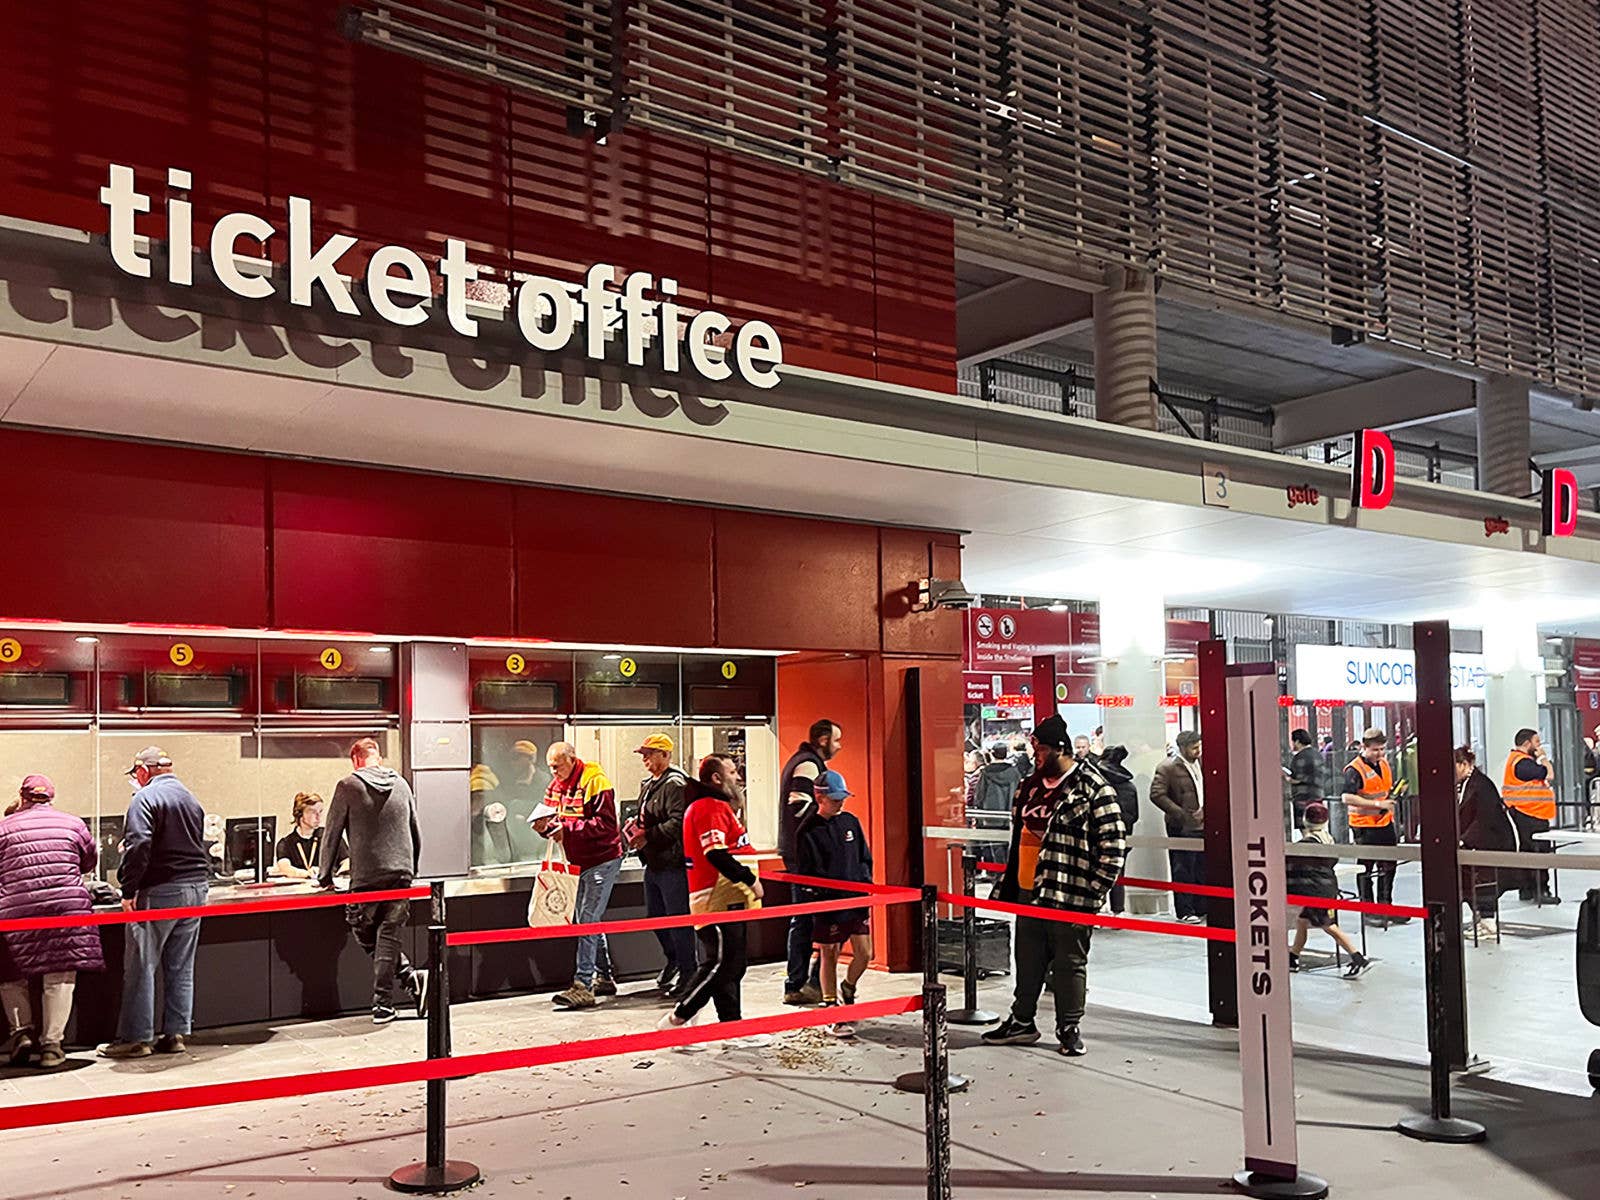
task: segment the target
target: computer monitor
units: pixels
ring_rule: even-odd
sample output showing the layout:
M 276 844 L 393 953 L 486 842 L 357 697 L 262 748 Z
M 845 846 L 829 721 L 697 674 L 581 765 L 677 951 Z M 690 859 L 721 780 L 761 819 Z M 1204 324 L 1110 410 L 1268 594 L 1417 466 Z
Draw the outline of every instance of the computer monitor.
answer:
M 243 870 L 250 870 L 258 883 L 265 879 L 267 869 L 272 864 L 276 841 L 276 815 L 261 817 L 227 818 L 224 833 L 224 870 L 231 875 Z

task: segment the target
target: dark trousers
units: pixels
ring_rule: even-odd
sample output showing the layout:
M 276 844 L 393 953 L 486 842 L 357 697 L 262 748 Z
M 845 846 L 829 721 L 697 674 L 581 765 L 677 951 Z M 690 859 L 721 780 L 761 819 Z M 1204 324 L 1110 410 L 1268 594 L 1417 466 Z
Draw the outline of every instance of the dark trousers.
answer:
M 1120 882 L 1112 885 L 1109 894 L 1110 907 L 1112 912 L 1119 915 L 1125 911 L 1125 888 Z
M 788 930 L 785 992 L 796 992 L 808 985 L 819 986 L 819 964 L 813 954 L 813 918 L 808 913 L 791 917 Z M 818 899 L 814 889 L 798 887 L 794 889 L 794 903 L 808 903 Z
M 1358 893 L 1363 902 L 1389 904 L 1393 903 L 1393 886 L 1399 863 L 1395 861 L 1359 860 Z M 1358 845 L 1372 845 L 1391 846 L 1398 845 L 1398 830 L 1392 821 L 1386 826 L 1372 827 L 1352 826 L 1350 830 L 1353 842 Z
M 689 913 L 687 876 L 685 869 L 657 869 L 647 867 L 643 876 L 648 917 L 680 915 Z M 668 964 L 685 984 L 693 976 L 697 968 L 693 930 L 687 927 L 654 931 Z
M 1201 885 L 1205 883 L 1205 858 L 1204 851 L 1169 849 L 1172 883 Z M 1176 915 L 1181 918 L 1187 916 L 1205 916 L 1206 898 L 1175 891 L 1174 902 Z
M 719 1021 L 735 1021 L 741 1018 L 740 985 L 747 966 L 746 929 L 741 923 L 722 923 L 701 928 L 695 935 L 699 945 L 700 959 L 684 999 L 675 1007 L 677 1016 L 688 1021 L 709 1002 L 714 1003 Z
M 1516 829 L 1521 851 L 1532 853 L 1554 853 L 1556 847 L 1550 842 L 1533 840 L 1533 834 L 1549 831 L 1550 823 L 1543 819 L 1531 817 L 1519 810 L 1508 806 L 1507 810 Z M 1518 885 L 1520 894 L 1526 899 L 1552 894 L 1550 875 L 1549 871 L 1531 870 L 1520 873 Z
M 1057 1030 L 1061 1030 L 1079 1023 L 1084 1015 L 1087 989 L 1087 967 L 1092 927 L 1020 916 L 1015 921 L 1016 982 L 1011 1016 L 1019 1022 L 1030 1023 L 1035 1019 L 1038 1001 L 1048 974 L 1054 1000 Z
M 359 945 L 371 957 L 373 966 L 373 1007 L 392 1007 L 395 984 L 397 980 L 410 987 L 414 970 L 401 949 L 401 932 L 409 921 L 410 905 L 405 899 L 379 903 L 351 904 L 346 907 L 347 924 Z

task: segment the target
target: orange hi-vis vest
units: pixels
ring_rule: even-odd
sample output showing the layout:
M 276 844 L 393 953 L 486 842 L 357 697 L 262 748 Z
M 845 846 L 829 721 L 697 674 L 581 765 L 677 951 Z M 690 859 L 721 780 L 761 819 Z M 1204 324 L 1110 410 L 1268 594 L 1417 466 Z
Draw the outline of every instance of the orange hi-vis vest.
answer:
M 1359 772 L 1363 781 L 1360 797 L 1375 801 L 1388 799 L 1393 787 L 1392 772 L 1386 759 L 1381 759 L 1375 766 L 1359 755 L 1349 765 Z M 1348 813 L 1348 825 L 1353 828 L 1381 828 L 1392 824 L 1394 817 L 1392 809 L 1378 812 L 1358 810 L 1351 808 Z
M 1554 790 L 1547 779 L 1540 781 L 1525 781 L 1517 778 L 1515 771 L 1519 760 L 1531 760 L 1531 756 L 1519 750 L 1512 749 L 1505 764 L 1502 786 L 1502 797 L 1506 805 L 1520 811 L 1529 818 L 1553 822 L 1556 816 L 1556 799 Z

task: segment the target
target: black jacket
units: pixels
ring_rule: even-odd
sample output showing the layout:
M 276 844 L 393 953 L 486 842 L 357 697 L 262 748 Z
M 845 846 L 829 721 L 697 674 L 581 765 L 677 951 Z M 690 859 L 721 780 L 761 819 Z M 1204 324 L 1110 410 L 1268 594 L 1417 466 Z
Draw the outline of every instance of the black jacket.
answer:
M 1130 836 L 1139 816 L 1139 798 L 1133 777 L 1123 765 L 1128 753 L 1126 746 L 1117 745 L 1108 747 L 1098 761 L 1099 774 L 1115 789 L 1122 814 L 1125 832 Z
M 1009 759 L 988 762 L 979 770 L 975 797 L 972 807 L 985 811 L 1006 812 L 1010 810 L 1017 789 L 1023 778 Z
M 1302 804 L 1315 800 L 1321 800 L 1325 798 L 1324 783 L 1325 771 L 1323 757 L 1312 747 L 1307 746 L 1297 750 L 1292 757 L 1290 764 L 1290 779 L 1291 799 Z
M 1339 893 L 1334 859 L 1306 857 L 1289 854 L 1286 861 L 1286 890 L 1287 894 L 1330 899 L 1336 899 Z M 1306 840 L 1323 844 L 1334 844 L 1324 828 L 1320 834 L 1307 835 Z
M 1458 812 L 1458 830 L 1462 848 L 1482 850 L 1513 851 L 1517 849 L 1517 835 L 1502 796 L 1490 778 L 1481 770 L 1474 768 L 1462 791 Z
M 660 778 L 647 778 L 642 785 L 639 799 L 638 822 L 646 840 L 638 853 L 643 864 L 651 870 L 684 870 L 683 824 L 688 802 L 686 793 L 687 775 L 678 767 L 670 767 Z
M 810 742 L 801 744 L 785 763 L 780 780 L 779 797 L 778 848 L 787 870 L 798 871 L 798 829 L 815 811 L 815 782 L 826 769 L 826 762 Z

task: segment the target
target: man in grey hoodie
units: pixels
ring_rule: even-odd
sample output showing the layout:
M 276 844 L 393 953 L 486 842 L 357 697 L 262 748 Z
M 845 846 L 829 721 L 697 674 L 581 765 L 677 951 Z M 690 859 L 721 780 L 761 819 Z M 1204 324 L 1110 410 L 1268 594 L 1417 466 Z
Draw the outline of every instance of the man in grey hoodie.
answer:
M 403 776 L 383 764 L 380 747 L 374 738 L 362 738 L 349 747 L 353 771 L 341 780 L 334 791 L 325 820 L 324 845 L 340 846 L 341 836 L 348 835 L 352 892 L 410 888 L 419 860 L 421 838 L 415 797 Z M 360 947 L 372 958 L 374 979 L 373 1024 L 385 1024 L 395 1019 L 394 988 L 397 981 L 405 987 L 420 1018 L 426 1011 L 426 972 L 412 968 L 401 949 L 401 932 L 409 919 L 409 900 L 347 905 L 347 922 Z M 331 888 L 340 853 L 323 849 L 318 876 L 323 888 Z

